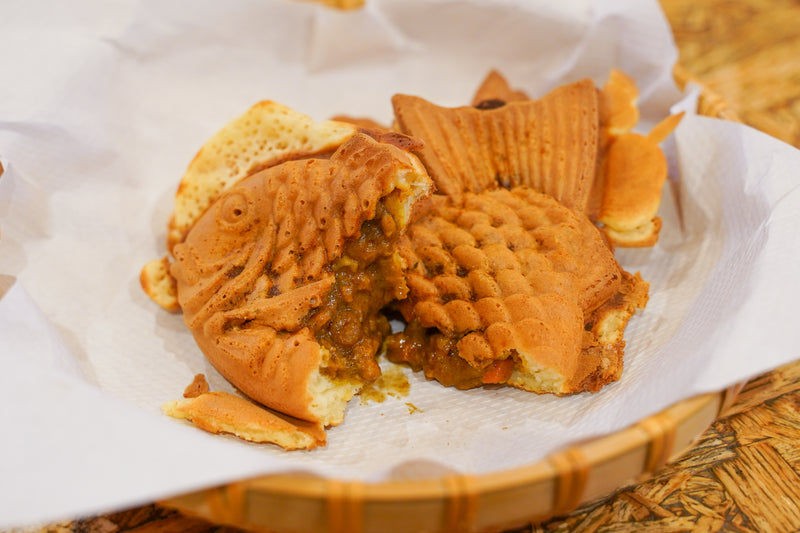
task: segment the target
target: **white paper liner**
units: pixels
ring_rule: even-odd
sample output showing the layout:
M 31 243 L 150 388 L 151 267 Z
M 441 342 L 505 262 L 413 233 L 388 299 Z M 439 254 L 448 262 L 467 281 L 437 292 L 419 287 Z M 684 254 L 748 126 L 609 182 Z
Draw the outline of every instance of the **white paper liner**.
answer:
M 500 69 L 514 85 L 534 95 L 587 75 L 602 83 L 611 67 L 620 67 L 638 80 L 645 131 L 681 99 L 670 78 L 677 53 L 657 2 L 368 1 L 365 10 L 344 13 L 305 3 L 228 1 L 224 2 L 121 2 L 111 5 L 77 2 L 43 11 L 26 2 L 11 2 L 0 25 L 0 60 L 7 81 L 0 90 L 0 156 L 6 171 L 0 180 L 0 424 L 4 429 L 0 450 L 0 527 L 72 517 L 129 506 L 180 492 L 270 472 L 303 471 L 344 478 L 374 480 L 415 475 L 458 471 L 480 474 L 532 463 L 570 442 L 615 431 L 694 393 L 714 391 L 797 358 L 800 338 L 792 313 L 800 291 L 794 276 L 800 252 L 799 151 L 744 126 L 688 115 L 666 146 L 674 172 L 662 205 L 664 229 L 655 249 L 619 251 L 622 265 L 651 281 L 651 302 L 628 326 L 624 378 L 599 393 L 558 399 L 509 389 L 451 390 L 412 374 L 409 397 L 349 407 L 345 423 L 330 431 L 327 448 L 293 453 L 207 434 L 160 414 L 161 403 L 177 398 L 195 373 L 206 373 L 213 389 L 231 389 L 200 354 L 179 316 L 163 312 L 140 291 L 137 274 L 146 261 L 164 255 L 165 228 L 177 182 L 197 148 L 226 122 L 262 98 L 278 101 L 321 120 L 339 113 L 391 121 L 390 96 L 397 92 L 415 93 L 442 105 L 464 105 L 490 68 Z

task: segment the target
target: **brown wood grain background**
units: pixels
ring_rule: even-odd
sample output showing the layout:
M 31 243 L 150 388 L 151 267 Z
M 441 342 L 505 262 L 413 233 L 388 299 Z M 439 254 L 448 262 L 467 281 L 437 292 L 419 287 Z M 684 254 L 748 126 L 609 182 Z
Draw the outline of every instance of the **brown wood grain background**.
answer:
M 623 488 L 601 500 L 587 504 L 565 516 L 517 529 L 514 533 L 564 532 L 591 533 L 715 531 L 750 532 L 788 532 L 800 529 L 800 363 L 792 364 L 750 381 L 725 416 L 714 423 L 687 454 L 649 478 Z M 721 105 L 744 122 L 800 148 L 800 2 L 793 0 L 661 0 L 679 46 L 681 67 L 718 97 Z M 43 528 L 39 532 L 78 533 L 148 533 L 152 532 L 229 533 L 242 530 L 215 525 L 153 504 L 137 508 Z

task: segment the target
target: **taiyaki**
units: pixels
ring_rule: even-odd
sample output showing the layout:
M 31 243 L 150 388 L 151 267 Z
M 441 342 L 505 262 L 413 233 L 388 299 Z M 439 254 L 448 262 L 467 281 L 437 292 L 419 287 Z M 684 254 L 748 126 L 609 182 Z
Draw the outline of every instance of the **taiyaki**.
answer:
M 325 426 L 341 423 L 346 404 L 362 385 L 376 379 L 380 373 L 375 357 L 390 326 L 380 310 L 388 302 L 405 296 L 404 265 L 394 246 L 411 220 L 416 204 L 432 192 L 432 182 L 417 157 L 399 146 L 415 146 L 396 133 L 380 141 L 359 132 L 343 143 L 328 159 L 308 159 L 288 161 L 253 174 L 222 193 L 194 224 L 183 241 L 174 246 L 170 274 L 176 281 L 177 297 L 185 321 L 208 360 L 234 385 L 247 396 L 279 412 Z
M 524 187 L 461 194 L 458 199 L 435 195 L 430 213 L 411 225 L 399 245 L 408 265 L 408 297 L 396 304 L 407 324 L 404 330 L 391 336 L 387 342 L 387 356 L 395 362 L 405 362 L 445 385 L 469 388 L 491 383 L 503 383 L 537 393 L 566 394 L 596 389 L 618 378 L 622 367 L 622 331 L 636 308 L 643 307 L 647 299 L 647 283 L 621 269 L 596 226 L 588 218 L 561 205 L 550 196 Z
M 526 185 L 552 196 L 566 206 L 588 215 L 604 233 L 610 245 L 624 247 L 647 247 L 657 243 L 661 222 L 657 214 L 667 173 L 666 159 L 659 145 L 677 126 L 683 114 L 670 115 L 646 135 L 631 131 L 639 123 L 638 90 L 634 80 L 618 69 L 613 69 L 602 88 L 597 88 L 591 79 L 584 79 L 558 87 L 537 100 L 530 99 L 524 91 L 512 88 L 499 72 L 491 70 L 474 94 L 471 106 L 444 108 L 417 96 L 396 95 L 393 100 L 398 130 L 421 140 L 427 145 L 420 155 L 441 193 L 452 196 L 468 191 L 479 192 L 493 188 Z

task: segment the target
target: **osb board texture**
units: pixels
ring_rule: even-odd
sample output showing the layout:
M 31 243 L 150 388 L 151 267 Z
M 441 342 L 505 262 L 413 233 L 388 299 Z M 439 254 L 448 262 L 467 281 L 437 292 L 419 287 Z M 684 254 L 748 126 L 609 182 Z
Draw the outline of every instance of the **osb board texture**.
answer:
M 666 532 L 698 531 L 779 532 L 800 530 L 800 447 L 795 444 L 800 441 L 800 362 L 749 381 L 725 417 L 712 424 L 689 452 L 651 477 L 584 506 L 567 515 L 504 533 L 576 532 L 581 533 Z M 800 4 L 795 0 L 661 0 L 672 27 L 680 53 L 680 64 L 689 75 L 725 102 L 740 120 L 800 148 Z M 153 504 L 135 509 L 44 528 L 40 532 L 77 533 L 180 533 L 233 533 L 242 531 L 205 522 Z
M 791 144 L 800 148 L 800 35 L 800 3 L 794 0 L 660 0 L 671 25 L 680 54 L 680 63 L 688 72 L 733 109 L 742 121 Z

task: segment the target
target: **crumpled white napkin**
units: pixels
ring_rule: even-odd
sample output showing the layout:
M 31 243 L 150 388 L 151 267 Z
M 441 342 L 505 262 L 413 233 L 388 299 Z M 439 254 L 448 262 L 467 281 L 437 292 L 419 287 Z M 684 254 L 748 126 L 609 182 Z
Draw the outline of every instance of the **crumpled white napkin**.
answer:
M 640 270 L 652 286 L 650 303 L 628 325 L 625 375 L 598 394 L 559 398 L 503 389 L 454 391 L 410 374 L 411 395 L 365 405 L 353 401 L 343 425 L 331 429 L 326 449 L 293 453 L 208 434 L 161 415 L 160 404 L 178 397 L 196 372 L 206 372 L 213 389 L 231 388 L 205 361 L 178 316 L 161 311 L 139 289 L 138 271 L 146 261 L 164 254 L 165 227 L 177 182 L 194 153 L 219 127 L 260 99 L 276 100 L 321 120 L 339 113 L 391 121 L 390 95 L 399 92 L 418 94 L 442 105 L 464 105 L 489 69 L 498 68 L 515 86 L 537 96 L 562 83 L 590 75 L 600 84 L 613 66 L 630 73 L 640 84 L 644 131 L 677 105 L 688 106 L 671 82 L 671 68 L 678 56 L 657 2 L 573 2 L 370 0 L 362 11 L 340 12 L 312 4 L 275 1 L 192 2 L 131 0 L 112 4 L 82 1 L 62 6 L 10 1 L 0 22 L 0 58 L 6 82 L 0 85 L 0 160 L 7 172 L 0 178 L 0 422 L 0 527 L 66 518 L 129 506 L 189 490 L 269 472 L 304 471 L 326 476 L 378 480 L 408 474 L 410 464 L 427 463 L 429 476 L 455 470 L 479 474 L 528 464 L 573 441 L 616 431 L 685 397 L 719 389 L 797 358 L 800 334 L 790 321 L 800 290 L 792 275 L 800 253 L 799 151 L 745 126 L 688 115 L 666 145 L 673 174 L 662 205 L 664 227 L 659 245 L 649 250 L 619 250 L 620 262 L 630 271 Z

